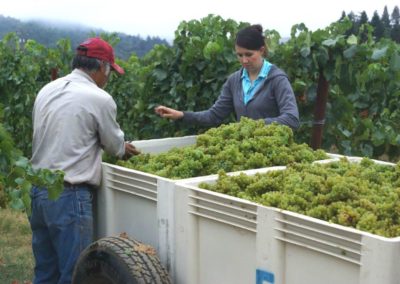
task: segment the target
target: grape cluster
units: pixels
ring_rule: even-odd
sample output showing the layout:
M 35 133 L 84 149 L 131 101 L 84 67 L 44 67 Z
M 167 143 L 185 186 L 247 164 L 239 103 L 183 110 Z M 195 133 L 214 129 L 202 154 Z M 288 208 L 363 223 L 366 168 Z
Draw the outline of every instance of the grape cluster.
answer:
M 344 157 L 340 161 L 323 164 L 291 164 L 284 170 L 271 171 L 266 173 L 250 176 L 243 174 L 236 176 L 229 176 L 224 172 L 219 172 L 219 178 L 215 184 L 202 183 L 198 186 L 202 188 L 215 191 L 250 200 L 263 205 L 284 209 L 338 224 L 352 227 L 375 234 L 387 237 L 393 237 L 400 236 L 400 162 L 394 166 L 378 164 L 365 157 L 360 163 L 350 162 Z
M 306 143 L 298 144 L 294 142 L 292 130 L 287 126 L 275 124 L 266 125 L 263 120 L 254 120 L 243 117 L 240 122 L 223 125 L 213 128 L 198 136 L 195 145 L 178 148 L 174 148 L 167 152 L 159 154 L 144 154 L 133 157 L 127 161 L 117 161 L 118 165 L 173 179 L 178 179 L 215 174 L 220 170 L 227 172 L 266 167 L 277 165 L 285 165 L 302 162 L 310 162 L 327 158 L 326 152 L 320 150 L 314 151 Z

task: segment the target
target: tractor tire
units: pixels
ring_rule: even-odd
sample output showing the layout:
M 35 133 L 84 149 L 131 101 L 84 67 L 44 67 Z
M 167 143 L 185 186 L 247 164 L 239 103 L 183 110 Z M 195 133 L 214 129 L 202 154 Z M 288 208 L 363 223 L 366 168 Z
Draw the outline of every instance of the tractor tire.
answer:
M 170 284 L 171 280 L 167 272 L 161 264 L 154 248 L 134 240 L 125 237 L 111 237 L 103 238 L 93 243 L 82 252 L 76 263 L 72 280 L 72 284 Z

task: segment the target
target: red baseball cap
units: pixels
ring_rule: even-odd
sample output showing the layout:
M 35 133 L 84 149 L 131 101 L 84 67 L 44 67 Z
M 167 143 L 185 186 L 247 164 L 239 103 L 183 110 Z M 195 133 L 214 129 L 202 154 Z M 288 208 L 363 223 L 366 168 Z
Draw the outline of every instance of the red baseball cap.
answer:
M 99 59 L 110 63 L 111 67 L 120 74 L 125 74 L 124 70 L 120 66 L 115 63 L 114 58 L 114 52 L 112 47 L 110 44 L 98 37 L 90 38 L 86 40 L 78 46 L 77 50 L 77 54 Z

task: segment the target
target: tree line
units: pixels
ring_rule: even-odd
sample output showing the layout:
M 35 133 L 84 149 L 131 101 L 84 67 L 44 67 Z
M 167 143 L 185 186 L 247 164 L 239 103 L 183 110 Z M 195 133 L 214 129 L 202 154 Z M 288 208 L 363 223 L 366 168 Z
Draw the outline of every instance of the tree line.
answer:
M 87 27 L 75 25 L 52 27 L 49 23 L 38 21 L 30 21 L 24 22 L 11 17 L 6 17 L 0 14 L 0 38 L 3 38 L 7 33 L 16 32 L 22 43 L 29 39 L 31 39 L 49 48 L 55 48 L 59 39 L 69 38 L 72 46 L 76 46 L 90 36 L 105 34 L 105 31 L 101 29 L 92 29 Z M 343 11 L 339 21 L 343 20 L 346 16 L 352 23 L 352 27 L 346 33 L 347 37 L 352 34 L 360 35 L 361 39 L 367 40 L 367 36 L 368 32 L 365 24 L 369 24 L 373 29 L 372 34 L 377 41 L 383 38 L 390 38 L 395 42 L 400 43 L 400 11 L 397 5 L 390 14 L 386 5 L 381 16 L 376 10 L 370 20 L 365 11 L 358 14 L 351 12 L 347 13 Z M 134 52 L 138 57 L 142 57 L 146 54 L 157 44 L 169 45 L 168 41 L 157 36 L 143 38 L 138 35 L 136 36 L 116 32 L 114 33 L 119 39 L 119 43 L 114 47 L 116 56 L 126 61 Z
M 365 10 L 358 15 L 352 12 L 346 14 L 343 10 L 340 20 L 342 20 L 347 16 L 353 24 L 351 28 L 346 32 L 346 35 L 356 34 L 356 35 L 360 34 L 362 39 L 366 40 L 366 36 L 368 32 L 365 27 L 365 24 L 368 24 L 373 27 L 372 33 L 375 39 L 378 41 L 382 38 L 391 38 L 394 42 L 400 43 L 400 11 L 398 6 L 395 6 L 393 10 L 390 15 L 387 6 L 385 6 L 382 15 L 380 16 L 377 11 L 374 12 L 372 18 L 369 20 Z
M 69 38 L 72 46 L 76 46 L 90 36 L 99 35 L 106 32 L 101 29 L 92 29 L 82 26 L 60 26 L 56 27 L 48 23 L 37 21 L 32 21 L 24 22 L 13 18 L 0 15 L 0 39 L 10 32 L 15 32 L 20 39 L 21 43 L 25 42 L 30 39 L 34 40 L 48 48 L 55 48 L 59 39 Z M 169 45 L 167 41 L 158 37 L 153 37 L 147 36 L 145 39 L 138 35 L 138 36 L 129 35 L 122 33 L 115 33 L 120 40 L 118 45 L 114 46 L 116 57 L 126 60 L 134 53 L 139 57 L 142 57 L 152 49 L 154 45 L 159 44 Z

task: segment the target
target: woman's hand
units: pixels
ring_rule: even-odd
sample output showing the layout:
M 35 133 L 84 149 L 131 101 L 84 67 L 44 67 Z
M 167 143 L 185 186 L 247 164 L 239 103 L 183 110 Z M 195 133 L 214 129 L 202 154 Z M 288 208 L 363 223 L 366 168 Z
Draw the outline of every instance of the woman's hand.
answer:
M 184 114 L 182 113 L 184 112 L 180 111 L 170 108 L 163 106 L 159 106 L 155 108 L 155 112 L 160 116 L 164 118 L 167 118 L 175 120 L 182 118 Z

